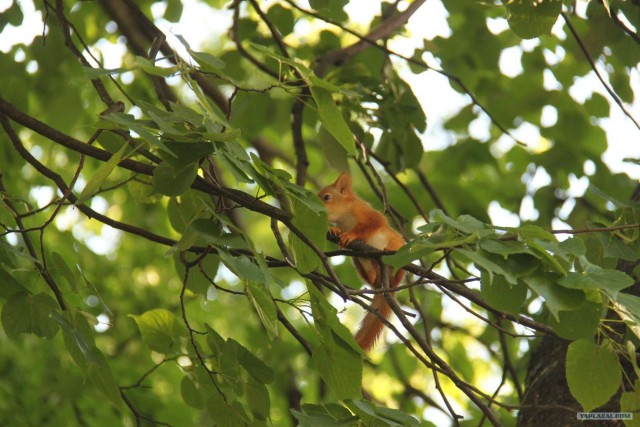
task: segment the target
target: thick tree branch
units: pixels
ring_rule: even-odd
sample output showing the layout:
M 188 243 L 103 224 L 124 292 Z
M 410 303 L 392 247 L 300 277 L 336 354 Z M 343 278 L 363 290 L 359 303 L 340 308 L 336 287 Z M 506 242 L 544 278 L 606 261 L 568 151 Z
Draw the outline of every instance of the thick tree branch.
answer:
M 148 49 L 158 39 L 163 39 L 166 37 L 144 13 L 140 9 L 138 5 L 132 0 L 103 0 L 100 2 L 117 24 L 119 28 L 126 37 L 132 51 L 137 55 L 146 57 Z M 197 71 L 193 71 L 190 75 L 198 84 L 208 97 L 214 101 L 223 112 L 227 112 L 227 100 L 223 93 L 214 85 L 209 81 L 208 77 Z M 177 61 L 176 54 L 164 40 L 160 45 L 159 49 L 166 58 L 175 64 Z M 170 92 L 170 89 L 164 81 L 162 92 Z
M 0 112 L 4 114 L 9 118 L 41 135 L 50 140 L 74 151 L 105 162 L 109 160 L 113 154 L 109 152 L 87 144 L 59 131 L 24 113 L 0 97 Z M 239 190 L 222 187 L 217 187 L 205 181 L 201 178 L 197 178 L 190 187 L 194 189 L 208 194 L 227 198 L 250 210 L 267 215 L 280 221 L 287 221 L 291 218 L 291 214 L 279 208 L 270 205 Z M 149 164 L 143 163 L 130 159 L 124 159 L 118 164 L 122 168 L 152 177 L 155 167 Z
M 406 24 L 410 17 L 423 5 L 426 0 L 414 0 L 404 11 L 393 15 L 386 19 L 379 25 L 371 30 L 366 36 L 359 36 L 359 41 L 349 46 L 337 50 L 331 51 L 316 60 L 317 65 L 315 71 L 318 76 L 323 76 L 326 72 L 329 66 L 338 66 L 346 62 L 369 47 L 373 46 L 378 47 L 377 41 L 385 39 L 392 35 L 396 31 Z M 288 1 L 291 5 L 293 3 Z
M 413 264 L 409 264 L 401 268 L 406 271 L 429 280 L 433 284 L 440 286 L 460 296 L 481 307 L 501 319 L 505 319 L 521 325 L 546 334 L 556 336 L 555 332 L 548 326 L 521 315 L 515 315 L 497 310 L 490 306 L 482 297 L 479 293 L 468 288 L 458 281 L 453 281 L 430 270 Z M 385 255 L 389 255 L 395 253 L 392 251 L 380 251 L 368 245 L 361 241 L 354 241 L 349 245 L 349 249 L 356 251 L 356 256 L 365 256 L 376 258 Z M 328 234 L 327 238 L 335 243 L 339 243 L 336 236 Z
M 472 103 L 480 108 L 488 117 L 493 124 L 503 133 L 511 138 L 520 145 L 527 145 L 520 141 L 501 123 L 496 118 L 479 100 L 475 95 L 460 78 L 453 74 L 446 71 L 431 66 L 422 60 L 408 57 L 389 49 L 386 45 L 377 43 L 377 40 L 371 39 L 366 35 L 361 34 L 344 26 L 340 23 L 309 10 L 307 10 L 299 6 L 292 0 L 284 0 L 295 9 L 307 15 L 323 21 L 335 26 L 367 43 L 371 46 L 389 55 L 392 55 L 416 66 L 433 71 L 445 77 L 461 89 L 464 93 L 470 97 Z M 330 64 L 330 58 L 321 62 L 317 61 L 316 74 L 322 77 Z M 331 53 L 324 55 L 329 57 Z M 347 59 L 343 57 L 343 63 Z

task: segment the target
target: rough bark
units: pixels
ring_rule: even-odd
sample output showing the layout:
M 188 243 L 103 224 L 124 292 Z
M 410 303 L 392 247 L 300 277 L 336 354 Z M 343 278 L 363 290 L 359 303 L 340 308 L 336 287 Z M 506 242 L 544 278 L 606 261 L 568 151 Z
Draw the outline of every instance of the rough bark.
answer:
M 585 426 L 585 422 L 577 419 L 576 413 L 583 410 L 570 393 L 566 379 L 565 368 L 566 353 L 570 341 L 555 337 L 548 336 L 541 339 L 537 348 L 533 351 L 525 384 L 526 388 L 522 403 L 523 408 L 519 413 L 517 427 L 558 427 Z M 632 262 L 620 261 L 616 268 L 630 275 L 636 283 L 624 291 L 636 295 L 640 295 L 640 284 L 639 279 L 634 273 L 634 269 L 640 264 L 640 260 Z M 636 378 L 632 365 L 623 358 L 619 358 L 623 369 L 624 389 L 630 390 Z M 605 405 L 590 412 L 620 412 L 620 400 L 623 389 L 621 388 Z M 623 322 L 619 322 L 617 327 L 612 329 L 609 338 L 623 343 L 626 327 Z M 622 421 L 601 420 L 603 421 L 588 421 L 589 427 L 610 427 L 625 426 Z M 630 199 L 636 201 L 640 200 L 640 185 Z M 611 309 L 607 315 L 608 319 L 620 319 Z

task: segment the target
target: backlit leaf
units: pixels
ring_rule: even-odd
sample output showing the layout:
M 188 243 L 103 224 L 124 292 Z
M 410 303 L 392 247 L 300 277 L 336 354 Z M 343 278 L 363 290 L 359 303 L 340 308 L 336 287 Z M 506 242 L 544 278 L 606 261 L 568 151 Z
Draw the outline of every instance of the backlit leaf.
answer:
M 140 315 L 129 315 L 137 324 L 143 339 L 150 348 L 155 351 L 166 354 L 174 353 L 180 350 L 179 339 L 182 334 L 180 326 L 177 319 L 172 313 L 165 309 L 152 309 Z
M 584 411 L 587 412 L 607 402 L 618 388 L 621 380 L 622 373 L 616 352 L 607 346 L 597 346 L 592 339 L 581 339 L 570 344 L 567 351 L 566 362 L 566 370 L 567 382 L 572 395 L 581 405 Z

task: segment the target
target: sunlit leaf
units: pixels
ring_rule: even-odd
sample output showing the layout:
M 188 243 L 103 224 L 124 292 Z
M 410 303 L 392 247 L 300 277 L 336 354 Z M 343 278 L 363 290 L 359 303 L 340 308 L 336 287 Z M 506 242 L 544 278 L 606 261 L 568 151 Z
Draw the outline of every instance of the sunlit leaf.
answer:
M 87 199 L 95 194 L 100 188 L 102 184 L 115 168 L 123 157 L 125 152 L 130 147 L 123 145 L 121 149 L 116 153 L 106 162 L 101 164 L 100 166 L 89 180 L 83 189 L 76 203 L 79 204 L 83 204 Z
M 581 339 L 570 344 L 567 351 L 566 362 L 566 369 L 567 381 L 571 393 L 581 405 L 584 411 L 587 412 L 607 402 L 619 387 L 622 373 L 619 361 L 615 352 L 607 346 L 597 346 L 592 339 Z
M 172 313 L 165 309 L 152 309 L 140 315 L 129 315 L 137 324 L 143 339 L 148 346 L 153 350 L 162 353 L 168 354 L 177 352 L 179 349 L 179 339 L 182 334 L 180 326 L 177 319 Z
M 555 23 L 562 9 L 562 0 L 511 0 L 504 2 L 509 12 L 508 22 L 511 29 L 520 37 L 524 39 L 528 39 L 550 33 L 551 29 Z
M 351 132 L 346 122 L 331 96 L 330 92 L 323 88 L 312 86 L 311 92 L 317 105 L 317 112 L 321 122 L 325 128 L 342 146 L 349 155 L 355 155 L 355 142 Z

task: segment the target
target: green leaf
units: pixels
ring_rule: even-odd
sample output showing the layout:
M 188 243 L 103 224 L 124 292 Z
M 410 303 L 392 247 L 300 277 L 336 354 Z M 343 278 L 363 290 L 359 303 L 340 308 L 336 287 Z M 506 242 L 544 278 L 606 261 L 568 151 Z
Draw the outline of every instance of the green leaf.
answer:
M 584 242 L 581 238 L 573 237 L 560 242 L 556 246 L 556 253 L 563 256 L 567 260 L 569 256 L 578 257 L 585 256 L 587 251 Z
M 257 381 L 251 377 L 245 384 L 245 393 L 248 406 L 255 418 L 262 421 L 266 421 L 269 417 L 271 404 L 268 389 L 263 383 Z
M 311 297 L 311 304 L 316 327 L 320 335 L 320 343 L 314 347 L 312 357 L 319 374 L 338 399 L 356 398 L 361 396 L 362 366 L 361 352 L 349 330 L 338 320 L 335 309 L 325 300 L 323 295 L 312 284 L 308 282 L 307 287 Z
M 227 128 L 225 132 L 206 132 L 203 134 L 209 141 L 214 142 L 233 142 L 237 140 L 241 136 L 242 132 L 240 129 L 229 129 Z
M 326 300 L 323 294 L 311 283 L 307 281 L 307 290 L 309 291 L 312 309 L 316 327 L 321 336 L 321 338 L 329 342 L 340 342 L 351 349 L 359 356 L 361 352 L 360 348 L 356 343 L 350 331 L 342 323 L 338 318 L 336 309 L 330 304 Z
M 50 318 L 50 314 L 57 308 L 57 304 L 53 298 L 47 294 L 41 293 L 35 295 L 20 291 L 12 294 L 3 305 L 1 316 L 2 324 L 6 334 L 10 337 L 15 339 L 21 334 L 32 333 L 40 337 L 51 338 L 58 332 L 58 326 L 55 321 Z
M 455 220 L 445 214 L 440 210 L 435 210 L 430 213 L 431 221 L 438 222 L 442 222 L 466 234 L 478 233 L 482 232 L 489 233 L 493 232 L 483 223 L 470 215 L 461 215 Z
M 258 265 L 246 256 L 242 255 L 238 256 L 234 256 L 222 249 L 217 253 L 227 267 L 240 279 L 261 284 L 268 284 L 268 272 L 263 271 Z
M 95 347 L 93 349 L 94 356 L 87 365 L 87 376 L 110 401 L 119 409 L 122 405 L 122 401 L 118 384 L 107 360 L 103 353 Z
M 479 244 L 480 248 L 486 251 L 491 253 L 500 255 L 507 259 L 509 255 L 520 254 L 525 254 L 534 255 L 532 251 L 522 242 L 516 241 L 501 241 L 493 239 L 484 239 Z
M 186 404 L 194 408 L 199 409 L 203 409 L 205 405 L 205 401 L 203 391 L 199 390 L 195 382 L 188 376 L 184 376 L 180 383 L 180 391 L 182 399 Z
M 167 0 L 167 6 L 164 13 L 164 17 L 167 21 L 172 22 L 178 22 L 182 14 L 183 9 L 183 5 L 181 0 Z
M 0 265 L 0 298 L 5 300 L 15 293 L 22 292 L 27 292 L 27 290 L 9 273 Z
M 535 292 L 545 300 L 545 304 L 558 321 L 559 319 L 559 312 L 565 310 L 574 310 L 581 306 L 585 300 L 585 295 L 583 291 L 568 289 L 558 284 L 559 276 L 551 273 L 543 273 L 523 278 L 524 282 Z
M 193 127 L 198 127 L 203 125 L 205 120 L 203 115 L 185 105 L 181 103 L 174 102 L 170 102 L 170 105 L 174 114 L 185 122 L 189 124 Z
M 361 397 L 362 364 L 361 357 L 356 353 L 335 342 L 325 343 L 324 342 L 314 348 L 312 356 L 316 368 L 319 374 L 336 398 L 340 400 Z
M 187 49 L 188 52 L 205 71 L 210 71 L 216 73 L 220 73 L 222 69 L 226 67 L 226 63 L 219 58 L 207 52 L 198 52 L 193 50 L 188 43 L 184 37 L 180 35 L 175 35 Z
M 394 267 L 394 274 L 399 268 L 409 264 L 414 260 L 419 259 L 428 255 L 439 249 L 437 246 L 429 243 L 421 239 L 409 242 L 400 248 L 395 254 L 382 257 L 385 264 Z
M 118 408 L 122 406 L 122 401 L 118 384 L 114 376 L 110 366 L 104 354 L 96 347 L 93 332 L 86 319 L 81 312 L 76 311 L 72 313 L 66 312 L 61 314 L 56 312 L 52 312 L 51 316 L 56 323 L 61 326 L 63 331 L 65 344 L 76 364 L 83 369 L 87 376 L 108 399 Z
M 250 419 L 239 402 L 235 400 L 231 400 L 228 395 L 225 400 L 218 390 L 216 390 L 207 396 L 206 405 L 208 413 L 212 420 L 215 420 L 215 427 L 235 427 L 248 425 Z
M 78 273 L 79 273 L 77 269 L 75 269 L 76 273 L 67 265 L 63 257 L 59 253 L 54 251 L 52 254 L 53 263 L 67 281 L 71 288 L 74 292 L 78 292 L 78 283 L 81 279 Z M 0 279 L 1 282 L 1 276 Z
M 366 425 L 376 425 L 374 421 L 380 421 L 391 427 L 401 427 L 420 426 L 420 422 L 415 418 L 399 410 L 383 407 L 378 407 L 367 401 L 361 400 L 353 400 L 349 406 L 360 418 Z
M 534 256 L 526 254 L 513 254 L 508 257 L 505 263 L 502 264 L 503 269 L 513 276 L 519 278 L 530 275 L 540 268 L 540 263 Z
M 349 17 L 343 9 L 347 4 L 349 0 L 311 0 L 309 3 L 312 8 L 316 10 L 322 14 L 322 16 L 326 16 L 337 21 L 344 21 Z
M 196 219 L 203 217 L 206 209 L 206 205 L 200 197 L 193 192 L 190 191 L 178 197 L 172 197 L 169 201 L 167 208 L 168 218 L 173 229 L 179 233 L 184 233 L 185 229 Z
M 224 224 L 216 218 L 206 219 L 200 218 L 195 220 L 190 224 L 190 228 L 197 232 L 198 236 L 204 240 L 205 242 L 217 247 L 225 247 L 237 249 L 249 249 L 241 234 L 223 232 L 223 228 Z
M 509 228 L 506 230 L 516 232 L 519 237 L 525 241 L 536 239 L 544 240 L 546 241 L 557 242 L 555 235 L 551 233 L 547 230 L 541 227 L 532 224 L 528 224 L 517 228 Z
M 605 97 L 599 94 L 594 92 L 589 99 L 584 102 L 584 106 L 590 114 L 594 116 L 599 118 L 608 117 L 610 113 L 610 107 L 609 103 Z
M 636 376 L 640 378 L 640 368 L 639 368 L 637 359 L 635 355 L 636 350 L 635 345 L 631 340 L 627 340 L 626 345 L 627 355 L 633 367 Z
M 537 239 L 531 239 L 527 240 L 527 244 L 532 251 L 536 256 L 544 261 L 546 265 L 547 265 L 557 272 L 561 274 L 566 275 L 567 271 L 563 266 L 550 252 L 550 250 L 554 250 L 558 247 L 553 242 L 549 242 Z
M 272 369 L 268 367 L 265 363 L 254 355 L 247 349 L 239 343 L 231 338 L 227 339 L 227 348 L 245 370 L 250 373 L 252 377 L 262 384 L 268 384 L 274 381 L 274 373 Z
M 273 298 L 267 286 L 263 284 L 259 284 L 248 281 L 245 284 L 245 294 L 256 311 L 260 320 L 268 334 L 270 339 L 275 338 L 278 334 L 278 324 L 276 308 Z
M 478 240 L 478 235 L 474 233 L 470 235 L 463 235 L 446 232 L 433 232 L 427 239 L 420 236 L 401 247 L 394 255 L 384 256 L 383 261 L 396 269 L 406 265 L 413 261 L 427 256 L 436 251 L 451 248 L 455 248 L 469 244 L 474 243 Z M 426 228 L 424 225 L 421 230 L 426 233 Z M 437 223 L 432 223 L 428 225 L 433 225 Z
M 305 236 L 322 251 L 325 247 L 326 241 L 326 233 L 328 229 L 327 214 L 324 210 L 320 213 L 316 213 L 305 204 L 296 199 L 291 199 L 291 205 L 294 215 L 292 222 L 293 225 L 304 232 Z M 293 232 L 289 232 L 289 241 L 297 267 L 302 273 L 309 273 L 321 267 L 322 263 L 317 253 L 297 236 Z M 314 227 L 308 227 L 308 224 L 314 224 Z M 312 197 L 318 198 L 314 194 Z
M 329 132 L 324 126 L 320 126 L 318 133 L 318 143 L 325 155 L 324 157 L 329 164 L 336 170 L 348 170 L 349 166 L 348 161 L 348 156 L 347 152 L 344 148 Z
M 621 412 L 633 413 L 633 419 L 624 421 L 626 427 L 640 427 L 640 420 L 637 416 L 638 413 L 640 413 L 640 381 L 636 380 L 632 391 L 622 392 L 620 400 L 620 408 Z M 634 357 L 635 360 L 635 354 Z
M 215 155 L 216 159 L 223 164 L 233 175 L 239 182 L 253 183 L 255 181 L 267 194 L 274 195 L 275 193 L 272 188 L 270 182 L 263 175 L 258 173 L 246 151 L 236 142 L 223 145 L 217 148 Z
M 606 290 L 608 294 L 614 297 L 619 291 L 628 287 L 634 284 L 634 281 L 629 275 L 617 270 L 601 270 L 599 271 L 571 272 L 566 276 L 559 279 L 558 283 L 563 286 L 570 289 L 599 289 Z
M 481 293 L 486 302 L 496 309 L 502 311 L 513 313 L 519 313 L 520 309 L 524 303 L 527 295 L 527 287 L 521 282 L 515 285 L 510 284 L 501 276 L 496 275 L 492 277 L 488 274 L 481 274 Z
M 510 28 L 520 37 L 524 39 L 529 39 L 550 33 L 553 26 L 557 20 L 562 9 L 562 0 L 502 0 L 509 12 L 508 21 Z
M 612 300 L 612 304 L 614 309 L 639 339 L 640 337 L 640 297 L 625 293 L 618 293 Z
M 112 113 L 102 116 L 102 119 L 112 122 L 137 133 L 144 141 L 153 146 L 172 154 L 172 150 L 167 147 L 160 139 L 157 135 L 157 129 L 149 130 L 149 126 L 153 124 L 153 122 L 137 120 L 133 115 L 121 113 Z
M 584 411 L 587 412 L 607 402 L 620 386 L 622 375 L 622 370 L 616 354 L 608 345 L 599 346 L 594 343 L 592 339 L 581 339 L 570 344 L 567 351 L 566 362 L 566 374 L 570 392 L 582 406 Z
M 135 57 L 136 66 L 140 69 L 148 74 L 156 76 L 165 77 L 169 77 L 175 74 L 179 71 L 179 66 L 165 67 L 160 67 L 156 66 L 154 62 L 151 61 L 146 58 L 139 56 Z
M 476 252 L 465 249 L 457 249 L 454 251 L 462 254 L 474 263 L 477 268 L 481 268 L 487 271 L 491 274 L 496 274 L 504 277 L 508 283 L 515 285 L 518 279 L 502 267 L 504 261 L 499 258 L 490 256 L 480 251 Z
M 186 192 L 197 177 L 198 163 L 189 163 L 180 168 L 175 168 L 165 161 L 161 163 L 154 169 L 153 176 L 153 191 L 168 196 L 177 196 Z
M 276 3 L 268 9 L 267 14 L 269 21 L 273 23 L 276 27 L 282 36 L 285 36 L 293 31 L 295 21 L 293 12 L 290 8 L 286 8 L 281 5 Z
M 337 404 L 328 403 L 326 404 L 305 404 L 301 405 L 301 412 L 291 409 L 291 412 L 298 422 L 299 427 L 352 427 L 356 425 L 358 418 L 348 410 L 342 406 Z
M 635 261 L 638 257 L 637 249 L 631 244 L 626 244 L 614 233 L 595 233 L 597 240 L 604 250 L 604 256 L 609 258 L 620 259 L 627 261 Z
M 560 311 L 558 314 L 558 321 L 554 315 L 549 315 L 548 322 L 549 326 L 561 337 L 569 340 L 586 339 L 592 339 L 598 329 L 603 313 L 602 303 L 590 301 L 586 301 L 582 306 L 574 310 L 568 311 Z
M 79 311 L 61 313 L 53 312 L 51 316 L 60 326 L 63 332 L 65 345 L 76 364 L 86 371 L 89 362 L 96 363 L 92 359 L 95 354 L 94 350 L 95 346 L 94 332 L 85 317 Z
M 311 92 L 317 107 L 317 111 L 320 121 L 327 131 L 339 142 L 349 155 L 355 156 L 355 142 L 350 129 L 332 97 L 330 92 L 323 88 L 316 86 L 311 86 Z
M 24 14 L 22 10 L 22 5 L 18 2 L 13 2 L 9 4 L 8 8 L 3 11 L 0 17 L 0 32 L 2 32 L 7 24 L 9 24 L 15 27 L 19 27 L 23 22 L 24 18 Z
M 187 281 L 187 289 L 188 289 L 196 294 L 206 296 L 212 281 L 215 277 L 220 263 L 220 259 L 216 255 L 210 254 L 200 261 L 197 265 L 190 269 Z M 180 278 L 184 278 L 185 272 L 185 267 L 181 259 L 182 256 L 188 262 L 192 260 L 192 258 L 196 258 L 195 254 L 182 253 L 175 253 L 173 257 L 175 269 Z
M 178 352 L 180 348 L 179 339 L 182 334 L 181 327 L 176 318 L 172 313 L 165 309 L 152 309 L 140 315 L 129 315 L 136 323 L 141 333 L 144 342 L 153 350 L 160 353 L 167 354 Z
M 591 194 L 596 196 L 604 200 L 612 203 L 615 207 L 619 209 L 626 208 L 640 208 L 640 202 L 620 200 L 605 192 L 593 184 L 590 184 L 587 190 L 587 194 Z
M 78 197 L 76 204 L 83 204 L 89 198 L 99 191 L 102 184 L 115 168 L 121 160 L 128 146 L 124 144 L 121 149 L 117 153 L 113 154 L 108 161 L 100 165 L 100 166 L 89 180 Z
M 474 364 L 470 358 L 467 349 L 459 340 L 447 348 L 447 353 L 450 365 L 461 378 L 469 383 L 473 383 L 476 376 L 476 372 Z
M 226 342 L 222 336 L 218 332 L 213 329 L 207 324 L 205 324 L 205 328 L 207 332 L 207 343 L 214 357 L 219 360 L 224 352 L 226 348 Z
M 282 195 L 283 189 L 289 199 L 300 202 L 317 215 L 319 215 L 325 212 L 324 206 L 316 195 L 305 188 L 291 182 L 292 177 L 287 171 L 280 169 L 273 168 L 264 162 L 255 154 L 251 153 L 251 159 L 255 166 L 256 170 L 260 172 L 269 182 L 273 196 L 278 197 L 282 204 L 287 202 Z
M 205 71 L 218 72 L 222 69 L 226 67 L 226 63 L 219 58 L 207 52 L 198 52 L 190 50 L 191 55 Z

